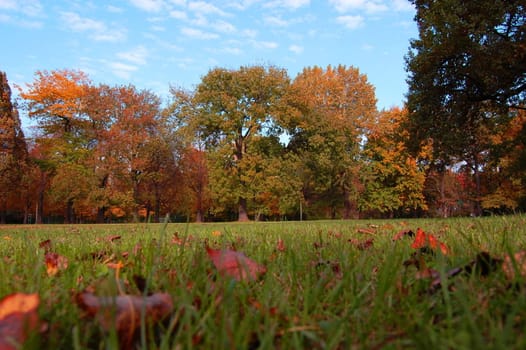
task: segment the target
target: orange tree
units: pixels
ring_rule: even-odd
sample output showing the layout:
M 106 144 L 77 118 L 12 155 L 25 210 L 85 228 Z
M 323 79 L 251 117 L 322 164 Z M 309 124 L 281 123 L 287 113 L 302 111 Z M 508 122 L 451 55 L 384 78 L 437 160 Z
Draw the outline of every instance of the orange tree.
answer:
M 358 199 L 364 188 L 360 178 L 362 165 L 361 158 L 362 145 L 368 126 L 376 114 L 376 100 L 373 86 L 367 80 L 367 76 L 360 73 L 357 68 L 340 65 L 336 67 L 329 66 L 325 69 L 316 66 L 304 69 L 293 81 L 293 101 L 303 113 L 294 116 L 288 120 L 288 132 L 290 136 L 289 150 L 296 154 L 300 164 L 295 167 L 302 178 L 304 196 L 307 203 L 317 202 L 329 209 L 331 217 L 336 217 L 338 211 L 343 208 L 342 217 L 347 218 L 358 215 Z
M 360 204 L 363 209 L 378 211 L 389 216 L 398 215 L 410 215 L 419 210 L 423 211 L 427 209 L 424 196 L 424 187 L 426 171 L 426 165 L 417 162 L 418 157 L 411 156 L 405 143 L 408 132 L 401 127 L 407 116 L 407 109 L 393 108 L 380 112 L 374 124 L 370 127 L 364 152 L 367 166 L 365 170 L 367 174 L 364 193 L 360 200 Z M 427 151 L 424 147 L 422 152 Z

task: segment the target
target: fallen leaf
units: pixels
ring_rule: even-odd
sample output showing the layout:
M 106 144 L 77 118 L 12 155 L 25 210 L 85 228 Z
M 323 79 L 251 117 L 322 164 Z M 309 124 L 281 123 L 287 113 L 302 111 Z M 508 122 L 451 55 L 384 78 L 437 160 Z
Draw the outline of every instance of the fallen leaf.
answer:
M 262 275 L 266 273 L 266 266 L 261 265 L 249 258 L 243 253 L 227 249 L 221 250 L 211 248 L 207 246 L 206 248 L 208 256 L 209 256 L 220 275 L 231 277 L 238 281 L 245 280 L 257 280 Z
M 413 237 L 415 236 L 414 232 L 411 230 L 402 230 L 395 235 L 392 240 L 395 241 L 399 240 L 406 236 Z
M 59 271 L 64 270 L 68 267 L 68 260 L 67 258 L 56 253 L 48 252 L 45 256 L 46 271 L 49 277 L 50 276 L 55 276 Z
M 40 322 L 37 311 L 40 300 L 38 294 L 30 294 L 16 293 L 4 297 L 0 302 L 0 349 L 3 350 L 19 349 L 27 339 L 31 332 L 39 331 L 40 326 Z
M 276 246 L 276 250 L 280 251 L 281 252 L 285 251 L 286 249 L 286 248 L 282 239 L 278 239 L 277 245 Z
M 48 240 L 41 241 L 39 244 L 39 248 L 41 248 L 45 250 L 45 252 L 49 252 L 50 251 L 52 247 L 52 243 L 50 239 L 46 239 Z
M 372 228 L 358 228 L 357 231 L 359 233 L 366 234 L 370 234 L 372 235 L 376 233 L 374 225 Z
M 517 273 L 522 279 L 526 278 L 526 251 L 524 250 L 516 253 L 512 256 L 508 255 L 504 257 L 504 260 L 502 264 L 502 269 L 504 273 L 508 280 L 515 280 L 517 277 Z
M 355 247 L 360 250 L 365 250 L 371 248 L 373 245 L 374 239 L 370 238 L 372 239 L 362 240 L 362 241 L 355 239 L 349 239 L 348 242 L 349 242 Z
M 158 293 L 148 296 L 125 295 L 100 297 L 88 292 L 83 292 L 76 295 L 75 300 L 77 305 L 90 317 L 96 319 L 102 328 L 107 331 L 115 327 L 119 339 L 120 349 L 126 349 L 133 348 L 133 344 L 141 325 L 141 312 L 144 312 L 146 322 L 153 324 L 166 318 L 173 311 L 173 302 L 171 296 L 166 293 Z
M 411 246 L 414 249 L 430 248 L 435 251 L 438 247 L 441 251 L 445 255 L 449 254 L 449 250 L 446 245 L 439 241 L 435 236 L 431 234 L 427 234 L 420 228 L 418 228 L 416 234 L 415 238 Z

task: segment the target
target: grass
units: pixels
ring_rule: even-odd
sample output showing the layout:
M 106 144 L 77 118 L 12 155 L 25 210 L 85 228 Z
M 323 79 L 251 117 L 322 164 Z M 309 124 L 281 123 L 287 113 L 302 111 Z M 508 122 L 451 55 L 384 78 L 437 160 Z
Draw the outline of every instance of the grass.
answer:
M 155 327 L 144 326 L 136 347 L 146 349 L 257 349 L 421 349 L 517 349 L 526 348 L 526 296 L 523 280 L 509 281 L 499 269 L 488 275 L 468 274 L 447 278 L 443 277 L 451 268 L 467 265 L 480 251 L 488 251 L 494 258 L 526 249 L 525 217 L 519 215 L 507 217 L 452 219 L 444 220 L 332 221 L 263 223 L 183 224 L 5 226 L 0 228 L 0 276 L 0 297 L 16 292 L 38 293 L 40 297 L 39 315 L 49 328 L 26 342 L 26 349 L 103 349 L 117 347 L 116 333 L 102 331 L 96 321 L 86 318 L 75 304 L 73 294 L 92 287 L 100 294 L 117 295 L 115 272 L 106 263 L 122 260 L 124 264 L 119 276 L 128 292 L 138 294 L 132 276 L 143 276 L 149 292 L 167 292 L 173 297 L 174 309 L 169 318 Z M 417 278 L 416 267 L 403 265 L 414 254 L 409 237 L 393 242 L 392 238 L 398 231 L 419 227 L 435 235 L 449 247 L 451 255 L 427 254 L 422 256 L 426 263 L 442 275 L 442 287 L 432 294 L 428 291 L 430 280 Z M 239 282 L 218 276 L 204 249 L 205 241 L 213 247 L 234 248 L 267 267 L 267 272 L 259 281 Z M 54 276 L 48 276 L 40 242 L 50 239 L 53 251 L 68 259 L 68 266 Z M 370 238 L 374 240 L 372 247 L 360 250 L 348 240 L 363 241 Z M 277 241 L 282 239 L 286 250 L 277 250 Z M 360 233 L 358 228 L 372 228 L 374 233 Z M 174 244 L 173 237 L 176 232 L 182 244 Z M 121 235 L 120 239 L 109 241 L 111 235 Z

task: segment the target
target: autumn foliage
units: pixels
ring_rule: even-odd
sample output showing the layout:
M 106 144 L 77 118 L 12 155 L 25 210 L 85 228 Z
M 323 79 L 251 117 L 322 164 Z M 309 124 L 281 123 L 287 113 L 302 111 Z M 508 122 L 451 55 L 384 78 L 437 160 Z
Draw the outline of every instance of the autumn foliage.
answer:
M 2 74 L 0 176 L 0 222 L 96 222 L 159 221 L 167 215 L 174 221 L 189 217 L 196 221 L 334 218 L 395 217 L 480 215 L 485 210 L 499 213 L 520 208 L 524 195 L 522 158 L 524 114 L 521 109 L 510 111 L 495 130 L 483 129 L 477 136 L 479 150 L 469 159 L 451 158 L 446 161 L 435 153 L 440 142 L 431 137 L 412 144 L 411 113 L 403 106 L 377 111 L 374 87 L 360 70 L 350 65 L 305 67 L 293 80 L 279 67 L 243 66 L 238 69 L 215 68 L 209 71 L 193 92 L 170 88 L 171 99 L 166 106 L 153 91 L 136 89 L 133 85 L 121 86 L 95 85 L 83 71 L 74 70 L 36 71 L 33 82 L 18 87 L 21 102 L 17 105 L 35 125 L 27 144 L 17 109 L 13 103 L 6 75 Z

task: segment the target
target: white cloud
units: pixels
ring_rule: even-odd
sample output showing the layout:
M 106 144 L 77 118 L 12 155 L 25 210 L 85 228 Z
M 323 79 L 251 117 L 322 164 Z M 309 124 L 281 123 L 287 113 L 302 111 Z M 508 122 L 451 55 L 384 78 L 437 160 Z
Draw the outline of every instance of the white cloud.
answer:
M 186 12 L 177 10 L 174 10 L 169 13 L 170 17 L 180 20 L 187 20 L 188 18 Z
M 275 49 L 279 46 L 278 43 L 269 41 L 255 41 L 256 40 L 252 41 L 252 43 L 253 46 L 258 49 Z
M 122 8 L 111 5 L 108 5 L 106 8 L 108 12 L 115 13 L 122 13 L 123 11 L 123 9 Z
M 304 6 L 308 6 L 310 4 L 310 0 L 277 0 L 275 1 L 269 2 L 265 4 L 265 7 L 281 7 L 291 9 L 297 9 Z
M 71 30 L 77 32 L 88 32 L 90 37 L 94 40 L 99 41 L 110 41 L 115 42 L 124 39 L 126 35 L 123 29 L 108 28 L 104 22 L 99 21 L 88 18 L 84 18 L 73 12 L 61 12 L 60 16 L 65 25 Z
M 410 1 L 406 0 L 393 0 L 393 8 L 398 11 L 412 11 L 414 10 L 414 6 L 412 5 Z
M 93 20 L 88 18 L 84 18 L 80 17 L 77 13 L 71 12 L 61 12 L 61 18 L 63 22 L 73 31 L 80 32 L 86 31 L 103 32 L 107 29 L 104 23 L 99 21 Z
M 241 10 L 245 10 L 254 4 L 262 0 L 243 0 L 239 1 L 235 0 L 236 1 L 229 1 L 227 5 L 229 7 L 236 8 L 234 9 Z
M 130 50 L 131 51 L 117 53 L 117 57 L 121 59 L 138 65 L 142 65 L 146 64 L 146 60 L 148 56 L 148 51 L 145 47 L 141 46 L 139 46 L 134 49 Z
M 364 11 L 368 13 L 375 13 L 385 11 L 389 9 L 382 0 L 329 0 L 329 3 L 334 6 L 337 11 L 341 13 L 344 13 L 352 11 Z
M 231 23 L 221 20 L 219 20 L 213 23 L 212 22 L 212 26 L 216 31 L 224 33 L 231 33 L 236 31 L 236 28 Z
M 0 0 L 0 9 L 7 10 L 16 10 L 17 8 L 17 1 L 15 0 Z
M 249 38 L 255 38 L 257 36 L 258 32 L 256 30 L 250 29 L 246 29 L 241 32 L 242 36 Z
M 202 31 L 198 29 L 186 27 L 185 27 L 181 29 L 181 33 L 186 36 L 197 39 L 206 40 L 217 39 L 219 36 L 217 34 L 209 32 Z
M 18 12 L 26 16 L 35 17 L 43 15 L 43 8 L 39 0 L 0 0 L 0 9 L 3 10 Z
M 137 66 L 135 66 L 119 62 L 109 62 L 108 65 L 111 70 L 112 70 L 113 74 L 119 77 L 124 79 L 128 79 L 131 77 L 131 73 L 138 70 Z
M 188 7 L 191 11 L 202 14 L 217 14 L 222 16 L 226 16 L 228 14 L 217 7 L 211 4 L 204 1 L 193 1 L 188 4 Z
M 285 20 L 284 21 L 281 17 L 275 16 L 266 16 L 264 19 L 265 24 L 272 26 L 279 27 L 285 27 L 289 25 L 289 22 Z
M 290 45 L 289 47 L 289 51 L 290 51 L 296 54 L 301 54 L 303 51 L 305 49 L 301 46 L 297 45 Z
M 363 25 L 364 21 L 363 17 L 358 15 L 356 16 L 347 15 L 345 16 L 341 16 L 337 17 L 337 22 L 341 24 L 342 24 L 349 29 L 355 29 Z
M 164 6 L 164 1 L 162 0 L 130 0 L 133 5 L 142 10 L 149 12 L 159 12 Z
M 239 48 L 235 47 L 225 47 L 224 49 L 223 47 L 223 52 L 234 55 L 241 55 L 243 52 L 243 50 Z

